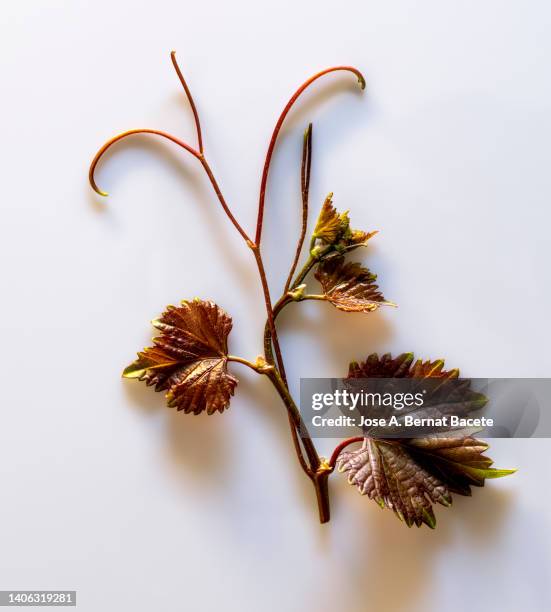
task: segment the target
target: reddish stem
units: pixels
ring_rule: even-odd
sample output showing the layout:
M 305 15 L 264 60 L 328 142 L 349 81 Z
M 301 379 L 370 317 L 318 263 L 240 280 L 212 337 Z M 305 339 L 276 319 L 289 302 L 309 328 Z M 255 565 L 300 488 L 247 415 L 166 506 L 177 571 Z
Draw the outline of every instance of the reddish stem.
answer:
M 299 261 L 307 229 L 308 213 L 308 204 L 312 150 L 312 124 L 310 123 L 304 135 L 301 169 L 301 188 L 302 210 L 302 219 L 301 230 L 295 253 L 294 259 L 285 284 L 284 295 L 288 292 L 296 269 Z
M 260 242 L 262 227 L 265 191 L 270 163 L 278 134 L 285 118 L 295 101 L 310 84 L 325 74 L 340 70 L 345 70 L 356 74 L 363 90 L 365 82 L 360 72 L 353 68 L 344 66 L 331 68 L 317 74 L 303 84 L 295 93 L 285 108 L 277 123 L 269 146 L 262 177 L 258 215 L 256 239 L 253 243 L 233 215 L 225 200 L 212 171 L 203 154 L 203 145 L 199 117 L 189 89 L 172 52 L 171 57 L 175 69 L 184 89 L 193 112 L 197 133 L 198 151 L 185 142 L 165 132 L 146 128 L 130 130 L 114 137 L 105 143 L 96 154 L 89 168 L 89 180 L 94 191 L 103 196 L 108 196 L 96 184 L 94 175 L 97 165 L 104 154 L 112 145 L 130 135 L 147 133 L 163 137 L 178 145 L 199 160 L 206 173 L 224 211 L 234 226 L 253 252 L 258 269 L 265 301 L 268 321 L 265 337 L 266 357 L 273 362 L 272 343 L 279 369 L 272 370 L 268 375 L 286 405 L 295 449 L 301 466 L 314 483 L 320 511 L 320 522 L 329 521 L 329 504 L 327 479 L 331 470 L 321 464 L 318 454 L 310 436 L 306 433 L 302 441 L 310 466 L 306 464 L 298 437 L 298 431 L 303 429 L 301 415 L 288 391 L 282 356 L 275 326 L 275 317 L 286 302 L 287 296 L 283 297 L 274 308 L 272 304 L 266 275 L 260 251 Z M 310 172 L 311 140 L 311 125 L 304 144 L 301 180 L 303 203 L 303 225 L 298 248 L 299 254 L 304 239 L 307 210 L 308 188 Z M 331 460 L 333 468 L 341 449 L 359 438 L 350 440 L 336 448 Z M 256 365 L 235 356 L 232 360 L 241 362 L 258 371 Z M 298 278 L 303 278 L 309 269 L 307 265 Z M 293 273 L 296 268 L 296 260 L 293 265 Z
M 252 248 L 252 243 L 247 234 L 235 218 L 226 202 L 210 167 L 203 155 L 199 155 L 199 160 L 203 167 L 219 200 L 222 207 L 229 219 L 247 244 L 248 246 Z
M 266 156 L 261 182 L 259 198 L 257 225 L 255 239 L 255 244 L 260 245 L 262 232 L 264 209 L 265 194 L 269 170 L 273 153 L 277 139 L 283 123 L 288 113 L 301 94 L 314 82 L 321 77 L 327 74 L 338 71 L 347 71 L 356 75 L 358 79 L 361 89 L 365 89 L 365 80 L 362 74 L 356 68 L 348 66 L 336 66 L 324 70 L 316 74 L 301 85 L 293 95 L 283 110 L 276 124 L 271 138 Z
M 184 89 L 193 114 L 196 128 L 199 152 L 202 154 L 203 152 L 203 147 L 202 136 L 199 117 L 193 98 L 182 73 L 177 62 L 176 57 L 176 52 L 172 50 L 171 55 L 171 59 L 176 72 L 182 85 Z
M 278 368 L 284 383 L 287 384 L 285 371 L 275 323 L 274 315 L 269 288 L 263 262 L 258 245 L 249 245 L 253 252 L 258 269 L 264 295 L 267 314 L 267 320 L 272 342 L 274 347 Z M 270 362 L 270 356 L 269 352 L 266 356 Z
M 96 193 L 103 196 L 109 195 L 98 188 L 94 175 L 98 163 L 107 150 L 115 143 L 131 135 L 147 133 L 163 137 L 175 143 L 190 153 L 199 160 L 205 171 L 224 211 L 234 226 L 249 246 L 253 245 L 248 236 L 234 216 L 226 202 L 209 165 L 202 153 L 192 148 L 190 145 L 166 132 L 144 128 L 140 128 L 121 133 L 106 142 L 99 150 L 96 154 L 90 166 L 89 173 L 89 182 Z
M 183 141 L 167 133 L 162 131 L 144 128 L 140 128 L 127 131 L 117 135 L 109 140 L 98 150 L 91 163 L 89 170 L 89 182 L 96 193 L 103 196 L 108 196 L 107 192 L 100 190 L 95 181 L 94 175 L 96 167 L 98 163 L 106 151 L 115 143 L 129 136 L 136 134 L 141 134 L 145 133 L 157 135 L 167 139 L 173 142 L 183 148 L 195 157 L 199 159 L 201 155 L 199 152 Z
M 343 449 L 349 445 L 358 442 L 363 442 L 365 437 L 352 437 L 341 442 L 334 450 L 328 462 L 331 469 L 334 469 L 339 456 Z
M 323 524 L 329 522 L 330 518 L 330 505 L 329 500 L 328 479 L 331 472 L 325 471 L 315 474 L 313 481 L 317 499 L 320 523 Z

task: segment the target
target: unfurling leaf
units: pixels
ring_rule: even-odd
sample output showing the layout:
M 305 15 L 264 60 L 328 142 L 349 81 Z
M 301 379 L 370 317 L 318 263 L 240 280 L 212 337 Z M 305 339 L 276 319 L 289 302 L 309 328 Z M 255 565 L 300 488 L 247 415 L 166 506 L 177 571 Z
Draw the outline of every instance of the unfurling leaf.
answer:
M 342 252 L 352 250 L 360 246 L 365 246 L 368 240 L 376 234 L 376 231 L 370 232 L 365 232 L 358 230 L 351 229 L 348 211 L 339 214 L 332 202 L 333 193 L 329 193 L 325 200 L 316 223 L 312 237 L 313 242 L 319 241 L 320 244 L 316 247 L 316 254 L 323 252 L 325 257 L 335 252 Z
M 386 302 L 375 283 L 376 276 L 358 263 L 345 263 L 343 257 L 333 257 L 321 262 L 316 271 L 315 276 L 322 286 L 324 298 L 340 310 L 348 312 L 371 312 L 383 304 L 395 306 L 392 302 Z
M 336 243 L 338 238 L 345 232 L 349 225 L 348 213 L 347 211 L 341 214 L 338 213 L 332 203 L 333 193 L 329 193 L 324 202 L 313 233 L 314 238 L 322 240 L 328 244 L 332 244 Z
M 197 299 L 192 301 L 183 301 L 180 306 L 169 306 L 158 320 L 153 321 L 153 325 L 162 333 L 153 339 L 154 345 L 137 354 L 139 358 L 124 370 L 123 377 L 134 378 L 145 381 L 147 385 L 154 385 L 156 391 L 166 391 L 167 405 L 189 413 L 198 414 L 206 410 L 208 414 L 225 411 L 238 381 L 227 372 L 227 338 L 232 326 L 232 320 L 227 313 L 211 301 L 202 301 Z
M 492 460 L 482 454 L 488 449 L 488 444 L 470 437 L 449 437 L 433 436 L 414 439 L 383 439 L 366 437 L 361 448 L 350 451 L 345 449 L 339 455 L 337 465 L 339 472 L 347 472 L 349 483 L 356 486 L 361 493 L 376 501 L 380 506 L 392 509 L 408 526 L 426 524 L 433 529 L 436 524 L 432 503 L 439 503 L 447 507 L 452 503 L 451 493 L 471 495 L 471 486 L 484 486 L 485 479 L 503 477 L 516 471 L 491 468 Z M 394 377 L 431 378 L 458 378 L 459 370 L 444 371 L 442 360 L 413 362 L 413 353 L 407 353 L 393 359 L 389 354 L 380 358 L 374 353 L 362 364 L 350 363 L 349 378 L 390 378 Z

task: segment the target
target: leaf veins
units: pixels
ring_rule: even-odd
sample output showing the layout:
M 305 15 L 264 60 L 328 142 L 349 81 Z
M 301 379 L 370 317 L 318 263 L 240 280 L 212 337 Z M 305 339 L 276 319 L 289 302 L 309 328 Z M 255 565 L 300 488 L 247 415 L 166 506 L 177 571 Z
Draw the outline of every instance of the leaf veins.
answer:
M 486 443 L 471 437 L 445 437 L 435 436 L 414 439 L 380 439 L 365 437 L 361 448 L 349 451 L 345 449 L 338 455 L 337 466 L 339 471 L 348 473 L 348 482 L 356 487 L 360 493 L 376 501 L 380 506 L 392 509 L 408 526 L 425 524 L 434 529 L 436 521 L 432 505 L 436 502 L 448 507 L 452 502 L 451 493 L 471 495 L 471 486 L 484 486 L 485 479 L 503 477 L 516 471 L 491 468 L 492 460 L 482 454 L 489 448 Z M 444 361 L 413 361 L 413 353 L 407 353 L 393 359 L 389 354 L 380 358 L 375 354 L 370 355 L 365 362 L 359 364 L 354 362 L 350 364 L 349 378 L 433 377 L 444 378 L 458 378 L 459 370 L 444 371 Z
M 225 411 L 238 381 L 227 372 L 227 338 L 232 327 L 231 317 L 213 302 L 197 300 L 183 301 L 180 306 L 169 306 L 158 320 L 153 321 L 153 326 L 162 333 L 153 339 L 154 345 L 138 353 L 138 358 L 124 370 L 123 377 L 144 380 L 148 386 L 155 386 L 155 391 L 166 391 L 167 404 L 185 412 L 197 414 L 205 411 L 209 414 Z
M 315 276 L 322 286 L 324 298 L 340 310 L 348 312 L 371 312 L 383 304 L 395 306 L 392 302 L 386 301 L 375 283 L 376 276 L 358 263 L 345 263 L 343 257 L 333 257 L 321 262 L 316 271 Z

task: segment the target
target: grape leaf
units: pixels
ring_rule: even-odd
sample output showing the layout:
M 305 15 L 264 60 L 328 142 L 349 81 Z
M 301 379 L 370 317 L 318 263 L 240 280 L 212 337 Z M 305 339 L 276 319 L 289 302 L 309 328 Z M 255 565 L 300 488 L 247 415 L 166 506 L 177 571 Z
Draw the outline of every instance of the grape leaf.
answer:
M 377 309 L 382 304 L 395 306 L 392 302 L 386 301 L 375 283 L 376 276 L 358 263 L 345 263 L 343 257 L 333 257 L 320 263 L 315 273 L 316 278 L 322 286 L 324 292 L 323 297 L 340 310 L 348 312 L 370 312 Z
M 433 529 L 437 525 L 432 504 L 439 503 L 448 507 L 452 502 L 451 493 L 471 495 L 471 486 L 484 486 L 485 479 L 503 477 L 516 471 L 491 468 L 492 460 L 482 454 L 489 448 L 486 443 L 471 437 L 448 437 L 432 436 L 427 438 L 403 439 L 386 439 L 365 437 L 361 448 L 353 450 L 344 449 L 339 455 L 337 461 L 338 471 L 348 473 L 348 482 L 356 486 L 359 492 L 374 500 L 383 508 L 388 507 L 409 526 L 426 524 Z M 412 353 L 406 353 L 393 359 L 389 354 L 380 358 L 375 354 L 370 355 L 364 363 L 351 362 L 349 370 L 349 378 L 431 377 L 446 378 L 458 378 L 459 370 L 444 371 L 444 360 L 428 361 L 417 360 L 414 364 Z
M 205 411 L 209 414 L 225 411 L 238 381 L 227 372 L 227 338 L 232 327 L 232 321 L 229 315 L 213 302 L 196 299 L 192 301 L 182 301 L 180 306 L 169 306 L 158 320 L 153 321 L 153 326 L 162 333 L 153 339 L 154 345 L 138 353 L 138 358 L 123 371 L 123 378 L 134 378 L 145 381 L 148 386 L 155 386 L 155 391 L 166 391 L 167 404 L 185 412 L 197 414 Z
M 392 440 L 365 438 L 361 449 L 349 451 L 345 450 L 338 457 L 338 471 L 348 473 L 348 482 L 357 487 L 359 492 L 376 501 L 380 506 L 392 509 L 408 526 L 426 524 L 433 529 L 436 524 L 432 503 L 439 503 L 447 507 L 452 504 L 451 492 L 470 496 L 470 485 L 483 486 L 486 478 L 498 478 L 512 473 L 516 470 L 500 470 L 491 468 L 492 460 L 482 455 L 489 445 L 473 438 L 443 437 L 431 437 L 407 440 L 401 439 Z
M 325 200 L 316 223 L 312 237 L 313 242 L 320 241 L 325 256 L 329 255 L 335 251 L 340 252 L 352 250 L 360 246 L 365 246 L 368 240 L 375 235 L 378 231 L 367 232 L 351 229 L 349 216 L 347 211 L 340 213 L 334 207 L 332 201 L 333 193 L 329 193 Z

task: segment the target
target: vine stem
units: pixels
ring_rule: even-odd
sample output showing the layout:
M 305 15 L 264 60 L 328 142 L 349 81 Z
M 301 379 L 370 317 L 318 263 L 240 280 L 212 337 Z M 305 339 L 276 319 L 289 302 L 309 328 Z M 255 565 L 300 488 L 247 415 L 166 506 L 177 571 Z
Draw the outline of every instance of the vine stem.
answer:
M 285 402 L 292 433 L 292 438 L 296 454 L 302 469 L 307 476 L 311 479 L 313 478 L 313 472 L 306 462 L 303 455 L 297 433 L 297 429 L 295 425 L 294 418 L 291 414 L 294 403 L 291 397 L 291 402 L 287 398 Z M 273 365 L 258 364 L 234 355 L 228 355 L 227 361 L 239 363 L 248 367 L 257 373 L 260 374 L 268 375 L 270 371 L 275 369 Z M 268 376 L 274 387 L 278 389 L 279 382 L 277 381 L 277 377 L 272 377 Z M 287 407 L 287 402 L 290 403 L 290 407 Z M 299 426 L 302 427 L 302 425 L 299 420 Z M 300 417 L 300 413 L 298 413 L 299 419 Z
M 285 284 L 284 294 L 288 292 L 292 281 L 293 276 L 297 267 L 307 230 L 309 189 L 311 168 L 312 150 L 312 123 L 310 123 L 304 135 L 301 168 L 301 189 L 302 211 L 302 217 L 301 230 L 297 244 L 294 259 Z
M 336 463 L 341 452 L 348 446 L 354 443 L 363 442 L 364 438 L 360 436 L 356 437 L 352 437 L 343 441 L 334 449 L 332 454 L 328 462 L 329 466 L 330 466 L 331 470 L 334 470 Z
M 278 339 L 270 293 L 264 266 L 259 246 L 254 244 L 249 244 L 256 261 L 265 300 L 268 324 L 275 351 L 278 366 L 280 370 L 284 383 L 287 384 L 282 355 Z M 266 356 L 269 362 L 275 363 L 271 354 Z
M 306 81 L 297 89 L 284 108 L 276 124 L 269 143 L 262 175 L 260 189 L 255 243 L 259 245 L 261 243 L 266 189 L 269 171 L 272 158 L 278 136 L 285 119 L 294 104 L 300 96 L 310 85 L 323 76 L 333 72 L 342 71 L 347 71 L 353 73 L 357 78 L 360 85 L 361 89 L 365 89 L 365 80 L 362 74 L 356 68 L 349 66 L 336 66 L 324 70 L 314 75 Z
M 199 153 L 203 154 L 203 144 L 199 116 L 191 93 L 176 59 L 176 51 L 171 51 L 171 60 L 178 77 L 183 87 L 192 111 L 196 128 Z
M 328 488 L 328 479 L 329 475 L 332 471 L 327 463 L 321 460 L 300 413 L 286 385 L 282 379 L 278 370 L 274 368 L 272 371 L 266 372 L 278 392 L 283 402 L 287 408 L 290 419 L 292 419 L 294 427 L 301 433 L 301 437 L 310 466 L 310 468 L 307 473 L 311 480 L 314 486 L 318 507 L 320 523 L 327 523 L 330 519 L 330 510 Z
M 201 153 L 199 160 L 203 167 L 210 181 L 213 188 L 224 211 L 234 226 L 245 241 L 248 246 L 252 248 L 252 243 L 247 234 L 236 219 L 228 206 L 211 169 L 205 157 Z
M 239 363 L 248 367 L 257 373 L 264 373 L 262 367 L 246 359 L 233 355 L 227 355 L 227 361 Z
M 314 257 L 310 255 L 289 288 L 288 292 L 283 294 L 273 306 L 273 317 L 274 325 L 277 318 L 281 311 L 289 304 L 296 301 L 291 295 L 290 292 L 297 288 L 303 281 L 314 266 L 325 253 L 329 251 L 332 248 L 328 246 L 326 250 L 321 252 L 318 258 Z M 271 337 L 270 326 L 266 320 L 264 336 L 264 349 L 266 355 L 271 354 Z
M 212 170 L 204 155 L 202 135 L 199 117 L 193 98 L 177 62 L 174 50 L 171 54 L 172 62 L 186 95 L 194 117 L 198 144 L 196 149 L 177 137 L 163 131 L 146 128 L 135 129 L 124 132 L 110 139 L 98 150 L 91 163 L 89 171 L 89 183 L 98 195 L 107 196 L 106 192 L 100 190 L 95 180 L 95 171 L 99 162 L 108 149 L 116 143 L 132 135 L 141 134 L 150 134 L 164 138 L 176 144 L 199 160 L 227 217 L 252 251 L 256 262 L 263 292 L 267 315 L 264 337 L 265 357 L 267 364 L 254 363 L 236 356 L 228 356 L 228 360 L 240 363 L 269 378 L 286 407 L 296 453 L 301 466 L 313 483 L 318 503 L 320 522 L 325 523 L 330 519 L 328 487 L 328 477 L 333 469 L 330 464 L 319 456 L 298 409 L 289 391 L 275 323 L 276 316 L 291 299 L 286 293 L 297 265 L 306 232 L 311 155 L 311 124 L 306 132 L 303 147 L 303 159 L 301 173 L 301 188 L 303 207 L 302 227 L 294 261 L 285 287 L 286 291 L 273 307 L 260 248 L 263 219 L 265 193 L 269 169 L 273 152 L 280 129 L 289 111 L 302 92 L 312 83 L 325 74 L 341 70 L 356 74 L 362 90 L 365 86 L 365 80 L 359 71 L 352 67 L 342 66 L 330 68 L 318 73 L 305 82 L 290 99 L 279 118 L 271 138 L 262 174 L 255 241 L 253 242 L 234 216 L 223 195 Z M 297 287 L 316 261 L 311 255 L 292 286 Z M 297 433 L 300 432 L 304 451 L 309 459 L 306 463 Z M 275 351 L 275 359 L 271 348 Z
M 108 193 L 100 189 L 97 185 L 95 179 L 95 170 L 100 160 L 109 148 L 117 142 L 135 134 L 153 134 L 169 140 L 181 147 L 199 160 L 201 154 L 196 150 L 185 142 L 170 134 L 162 131 L 146 128 L 139 128 L 126 131 L 119 134 L 108 140 L 96 153 L 90 165 L 89 172 L 89 181 L 92 188 L 95 192 L 102 196 L 107 197 Z

